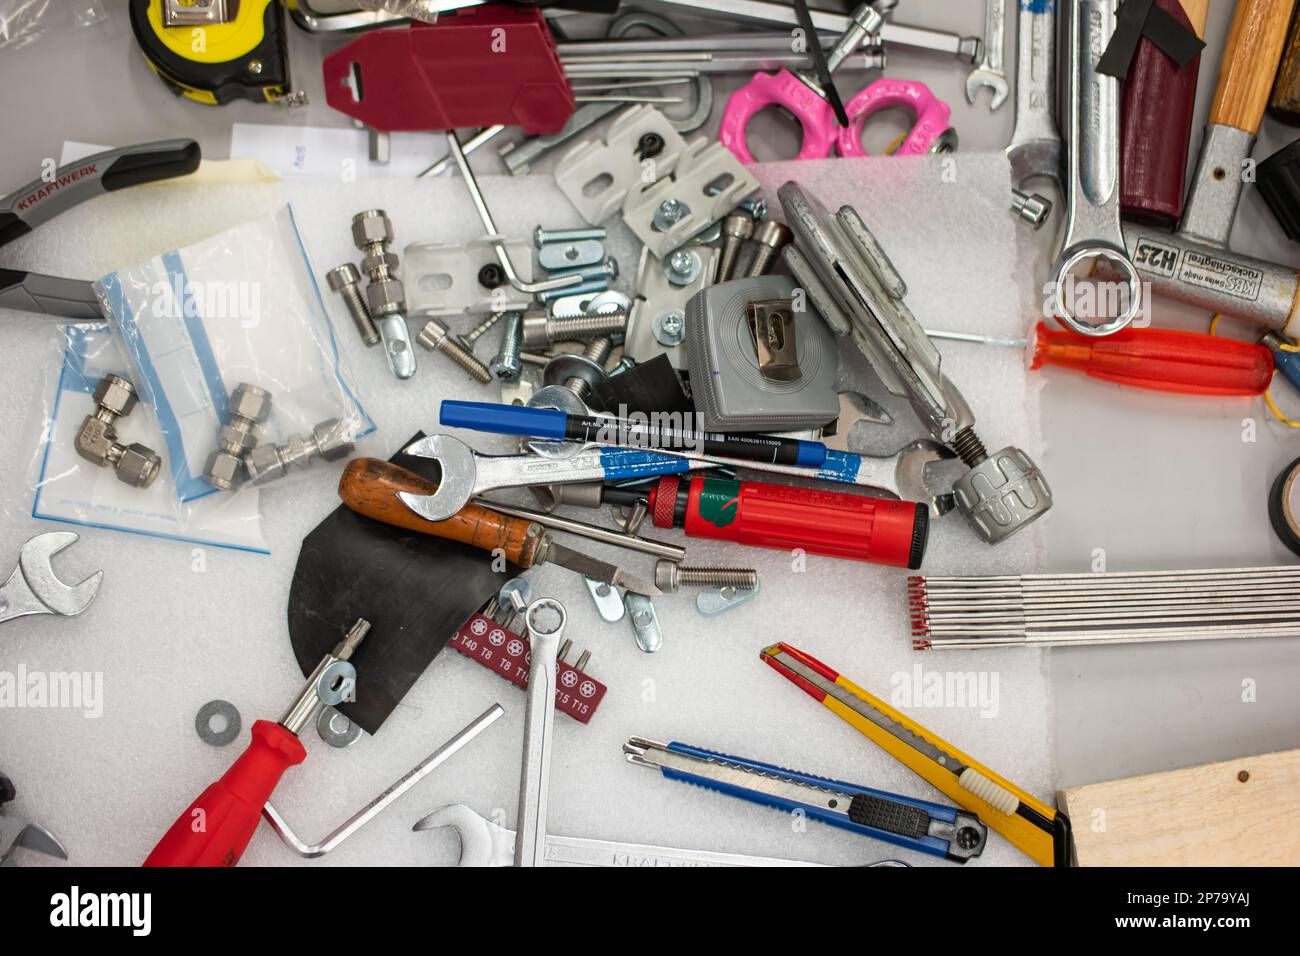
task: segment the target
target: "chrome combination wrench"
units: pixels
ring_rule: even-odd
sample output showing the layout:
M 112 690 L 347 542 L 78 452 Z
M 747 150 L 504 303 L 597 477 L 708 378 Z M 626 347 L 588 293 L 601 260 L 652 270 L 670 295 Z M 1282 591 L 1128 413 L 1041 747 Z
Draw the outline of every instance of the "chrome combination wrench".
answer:
M 1126 248 L 1122 230 L 1120 196 L 1120 81 L 1097 71 L 1097 66 L 1115 31 L 1118 0 L 1068 0 L 1068 163 L 1066 193 L 1068 205 L 1064 238 L 1055 270 L 1053 296 L 1057 320 L 1076 333 L 1096 337 L 1113 334 L 1128 326 L 1141 308 L 1142 283 Z M 1080 268 L 1089 263 L 1106 267 L 1106 272 L 1118 276 L 1122 284 L 1088 279 L 1088 286 L 1077 289 Z
M 983 58 L 977 67 L 968 75 L 965 86 L 965 92 L 968 102 L 973 104 L 980 88 L 988 88 L 992 93 L 989 109 L 995 112 L 1006 100 L 1008 93 L 1008 85 L 1003 64 L 1006 20 L 1006 0 L 986 0 L 986 23 Z
M 1057 0 L 1018 0 L 1017 59 L 1014 96 L 1015 122 L 1011 142 L 1006 151 L 1012 172 L 1013 189 L 1012 210 L 1036 229 L 1041 227 L 1050 216 L 1053 201 L 1039 194 L 1023 192 L 1025 184 L 1030 179 L 1049 178 L 1059 184 L 1061 179 L 1061 141 L 1056 119 L 1056 64 L 1055 60 Z
M 564 605 L 555 599 L 543 598 L 528 604 L 524 617 L 530 644 L 530 657 L 526 717 L 514 856 L 514 866 L 531 867 L 544 865 L 546 850 L 547 798 L 549 786 L 550 760 L 555 704 L 557 656 L 567 617 Z

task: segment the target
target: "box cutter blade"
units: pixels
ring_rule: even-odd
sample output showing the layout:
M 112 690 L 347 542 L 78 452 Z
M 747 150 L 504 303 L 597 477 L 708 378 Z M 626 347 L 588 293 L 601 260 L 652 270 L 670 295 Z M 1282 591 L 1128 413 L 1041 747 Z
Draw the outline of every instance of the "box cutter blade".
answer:
M 966 810 L 970 812 L 1043 866 L 1068 866 L 1071 852 L 1071 835 L 1069 818 L 1022 790 L 814 658 L 787 644 L 781 643 L 762 649 L 761 659 Z
M 952 807 L 777 767 L 773 765 L 711 751 L 676 742 L 665 744 L 634 736 L 623 747 L 628 762 L 660 771 L 666 778 L 694 784 L 758 804 L 774 807 L 788 812 L 799 811 L 812 819 L 909 849 L 963 863 L 983 852 L 988 829 L 973 815 Z

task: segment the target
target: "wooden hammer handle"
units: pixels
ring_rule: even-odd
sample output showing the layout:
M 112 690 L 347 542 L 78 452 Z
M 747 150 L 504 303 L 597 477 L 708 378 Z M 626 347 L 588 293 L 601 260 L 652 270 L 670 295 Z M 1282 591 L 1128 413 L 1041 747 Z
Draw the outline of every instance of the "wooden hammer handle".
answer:
M 340 479 L 339 495 L 346 506 L 357 513 L 387 524 L 466 544 L 487 551 L 501 550 L 507 560 L 523 568 L 532 567 L 544 536 L 540 527 L 528 521 L 503 515 L 472 503 L 466 505 L 451 518 L 436 522 L 423 518 L 405 505 L 396 495 L 401 491 L 427 496 L 437 490 L 437 484 L 389 462 L 368 458 L 359 458 L 349 462 Z
M 1239 0 L 1225 47 L 1210 117 L 1210 124 L 1235 127 L 1254 135 L 1258 131 L 1278 67 L 1296 0 Z

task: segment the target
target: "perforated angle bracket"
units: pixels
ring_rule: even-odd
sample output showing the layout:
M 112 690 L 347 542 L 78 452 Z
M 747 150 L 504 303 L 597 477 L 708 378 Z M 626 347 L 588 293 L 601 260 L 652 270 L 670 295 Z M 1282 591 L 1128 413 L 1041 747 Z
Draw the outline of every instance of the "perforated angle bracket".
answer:
M 532 297 L 513 289 L 501 270 L 495 248 L 495 237 L 486 237 L 459 244 L 412 243 L 404 249 L 403 264 L 409 309 L 412 315 L 421 314 L 432 316 L 457 315 L 467 312 L 483 313 L 527 309 Z M 506 239 L 503 244 L 523 281 L 532 281 L 532 251 L 524 240 Z

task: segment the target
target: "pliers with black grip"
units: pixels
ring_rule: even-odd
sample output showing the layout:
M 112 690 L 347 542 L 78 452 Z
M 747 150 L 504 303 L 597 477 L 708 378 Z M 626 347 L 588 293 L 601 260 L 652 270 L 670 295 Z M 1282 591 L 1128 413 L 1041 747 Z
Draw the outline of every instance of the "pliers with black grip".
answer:
M 75 205 L 99 195 L 138 184 L 172 178 L 194 172 L 202 161 L 199 143 L 188 139 L 174 139 L 109 150 L 59 167 L 52 174 L 41 176 L 0 200 L 0 247 L 8 244 Z M 0 308 L 40 313 L 63 318 L 96 319 L 104 317 L 92 282 L 0 267 Z

